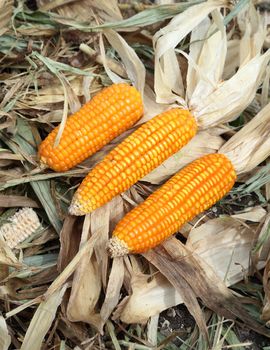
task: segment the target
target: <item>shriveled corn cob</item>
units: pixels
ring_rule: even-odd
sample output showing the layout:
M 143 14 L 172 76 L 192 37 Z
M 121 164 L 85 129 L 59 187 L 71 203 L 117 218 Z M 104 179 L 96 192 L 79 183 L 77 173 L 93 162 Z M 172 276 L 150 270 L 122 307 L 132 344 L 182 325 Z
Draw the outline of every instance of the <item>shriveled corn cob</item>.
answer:
M 9 222 L 4 224 L 0 229 L 0 236 L 2 236 L 10 248 L 15 248 L 18 244 L 26 239 L 40 227 L 40 221 L 35 211 L 31 208 L 23 208 L 16 212 L 9 220 Z
M 140 119 L 143 113 L 143 103 L 139 92 L 133 87 L 123 83 L 118 84 L 114 84 L 109 87 L 105 88 L 95 96 L 78 111 L 68 118 L 62 135 L 59 143 L 55 148 L 54 146 L 59 127 L 55 128 L 40 145 L 39 154 L 41 161 L 51 168 L 56 171 L 65 171 L 80 163 L 100 149 L 106 144 L 129 128 Z
M 184 146 L 195 135 L 197 128 L 196 121 L 188 110 L 184 110 L 179 108 L 174 108 L 155 117 L 143 125 L 128 137 L 107 155 L 85 178 L 75 194 L 69 210 L 72 215 L 83 215 L 92 211 L 109 201 L 118 194 L 126 190 L 143 177 Z
M 236 173 L 230 160 L 224 154 L 210 154 L 198 159 L 187 166 L 175 175 L 159 189 L 151 195 L 142 203 L 128 213 L 117 225 L 113 233 L 113 238 L 110 240 L 109 247 L 112 256 L 120 256 L 129 253 L 142 253 L 156 246 L 177 231 L 182 225 L 210 207 L 224 196 L 233 186 L 236 179 Z

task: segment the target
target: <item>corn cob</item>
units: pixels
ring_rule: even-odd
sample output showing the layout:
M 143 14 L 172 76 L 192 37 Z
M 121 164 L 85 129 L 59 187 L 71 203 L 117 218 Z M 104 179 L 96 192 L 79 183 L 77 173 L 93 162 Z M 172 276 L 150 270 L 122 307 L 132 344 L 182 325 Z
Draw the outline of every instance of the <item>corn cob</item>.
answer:
M 11 249 L 15 248 L 19 243 L 23 241 L 36 231 L 40 226 L 40 221 L 35 211 L 31 208 L 23 208 L 16 212 L 9 220 L 9 222 L 4 224 L 0 229 L 0 236 L 3 237 L 7 244 Z
M 189 111 L 178 108 L 175 108 L 161 114 L 152 119 L 143 125 L 128 137 L 107 155 L 85 178 L 75 194 L 70 207 L 70 213 L 74 215 L 83 215 L 92 211 L 109 201 L 118 194 L 126 190 L 143 177 L 184 146 L 195 134 L 197 129 L 197 125 L 195 120 Z
M 142 203 L 128 213 L 117 225 L 113 233 L 113 238 L 110 240 L 109 247 L 112 256 L 118 256 L 130 253 L 142 253 L 156 246 L 174 233 L 178 231 L 181 226 L 193 218 L 197 215 L 210 207 L 224 196 L 232 187 L 236 179 L 236 173 L 230 160 L 224 154 L 210 154 L 198 159 L 187 166 L 175 175 L 159 189 L 151 195 Z
M 41 161 L 51 168 L 56 171 L 65 171 L 80 163 L 100 149 L 106 144 L 132 126 L 143 115 L 143 106 L 141 97 L 139 93 L 134 87 L 122 83 L 116 84 L 104 89 L 95 96 L 77 112 L 68 118 L 68 119 L 59 143 L 55 148 L 54 146 L 59 127 L 55 128 L 40 145 L 39 154 Z

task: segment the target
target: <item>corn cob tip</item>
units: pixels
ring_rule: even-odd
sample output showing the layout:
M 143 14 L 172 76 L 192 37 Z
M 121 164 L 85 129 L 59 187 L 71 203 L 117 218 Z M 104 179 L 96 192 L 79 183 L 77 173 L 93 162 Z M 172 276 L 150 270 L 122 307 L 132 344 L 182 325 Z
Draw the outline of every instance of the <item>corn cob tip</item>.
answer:
M 127 245 L 122 239 L 121 241 L 118 237 L 114 237 L 110 239 L 108 243 L 107 248 L 112 258 L 123 256 L 128 254 L 129 252 L 129 250 Z
M 81 216 L 85 215 L 86 214 L 85 211 L 83 211 L 82 207 L 78 201 L 76 200 L 72 200 L 72 202 L 68 210 L 70 215 Z

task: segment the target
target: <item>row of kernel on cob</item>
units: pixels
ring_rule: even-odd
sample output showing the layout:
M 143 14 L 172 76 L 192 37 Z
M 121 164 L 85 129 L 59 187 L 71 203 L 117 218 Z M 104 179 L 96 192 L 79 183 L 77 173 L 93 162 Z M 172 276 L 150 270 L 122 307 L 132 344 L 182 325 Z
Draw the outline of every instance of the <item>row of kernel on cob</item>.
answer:
M 163 186 L 149 197 L 145 202 L 127 214 L 125 218 L 119 222 L 113 234 L 114 238 L 110 241 L 110 250 L 113 256 L 122 255 L 130 252 L 139 253 L 154 247 L 179 229 L 181 225 L 209 207 L 224 196 L 232 187 L 236 178 L 236 172 L 229 158 L 223 154 L 210 154 L 190 164 L 173 177 Z M 90 212 L 101 206 L 129 187 L 180 149 L 195 135 L 197 128 L 196 121 L 189 111 L 175 108 L 161 114 L 146 123 L 129 136 L 105 157 L 86 177 L 77 191 L 70 207 L 70 213 L 76 215 L 82 215 Z M 88 103 L 88 111 L 92 111 L 95 106 L 101 113 L 89 117 L 86 110 L 82 115 L 85 124 L 88 117 L 92 127 L 98 124 L 94 119 L 105 120 L 106 128 L 113 128 L 114 120 L 121 120 L 117 117 L 113 120 L 107 120 L 108 116 L 112 117 L 114 113 L 108 104 L 100 96 L 106 96 L 108 90 L 119 92 L 118 88 L 128 91 L 121 103 L 126 107 L 123 119 L 128 118 L 127 124 L 118 128 L 116 133 L 105 139 L 90 152 L 88 142 L 92 145 L 95 141 L 96 133 L 88 134 L 84 131 L 87 140 L 82 145 L 89 150 L 78 159 L 70 159 L 64 157 L 60 160 L 68 162 L 64 169 L 69 168 L 97 150 L 119 133 L 132 125 L 142 115 L 142 103 L 137 91 L 125 84 L 115 85 L 105 89 Z M 55 155 L 66 147 L 71 147 L 73 143 L 77 144 L 80 153 L 80 132 L 81 124 L 78 122 L 72 131 L 77 137 L 69 141 L 70 133 L 68 129 L 64 133 L 59 145 L 54 148 L 53 143 L 56 134 L 55 129 L 41 145 L 40 151 L 41 160 L 59 171 L 59 153 L 56 166 L 52 164 Z M 72 118 L 80 119 L 81 110 L 69 119 L 68 123 L 72 124 Z M 131 99 L 128 94 L 133 94 L 135 107 L 129 105 Z M 43 153 L 50 144 L 50 152 Z M 110 102 L 115 101 L 112 92 Z M 58 148 L 62 141 L 62 149 Z

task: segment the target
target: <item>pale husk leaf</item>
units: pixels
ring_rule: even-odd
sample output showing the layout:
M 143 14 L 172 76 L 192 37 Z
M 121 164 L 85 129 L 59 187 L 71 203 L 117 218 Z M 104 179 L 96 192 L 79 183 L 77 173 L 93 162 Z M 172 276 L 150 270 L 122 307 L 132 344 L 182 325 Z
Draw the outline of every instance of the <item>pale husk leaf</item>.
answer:
M 257 207 L 246 208 L 245 210 L 236 214 L 231 215 L 230 217 L 236 219 L 246 220 L 254 222 L 260 222 L 264 218 L 267 213 L 265 209 L 264 210 L 261 206 L 257 206 Z
M 56 314 L 57 309 L 61 302 L 65 292 L 67 288 L 67 284 L 64 284 L 59 290 L 50 295 L 48 299 L 41 302 L 36 311 L 32 319 L 25 335 L 23 343 L 20 350 L 41 350 L 42 342 L 46 334 L 51 326 Z
M 120 296 L 120 291 L 123 283 L 124 277 L 124 266 L 123 259 L 124 258 L 120 257 L 118 258 L 114 258 L 110 274 L 105 297 L 105 300 L 101 308 L 100 315 L 102 320 L 103 326 L 107 320 L 116 306 L 119 300 Z
M 237 173 L 238 174 L 250 171 L 263 161 L 270 155 L 270 103 L 267 104 L 253 119 L 223 145 L 219 151 L 221 153 L 225 154 L 232 162 Z
M 250 263 L 250 250 L 252 246 L 255 235 L 256 227 L 249 227 L 244 222 L 228 217 L 224 217 L 211 220 L 192 230 L 189 235 L 187 243 L 187 247 L 192 251 L 204 259 L 214 270 L 217 275 L 229 286 L 241 280 L 248 270 Z M 119 311 L 121 320 L 126 323 L 145 323 L 148 318 L 161 312 L 170 307 L 175 306 L 183 302 L 181 295 L 175 289 L 160 273 L 154 275 L 150 282 L 148 280 L 149 276 L 134 274 L 131 280 L 132 293 L 123 305 L 119 305 Z M 256 213 L 258 221 L 262 220 L 262 215 L 265 215 L 265 211 L 262 212 L 262 207 L 251 209 L 252 212 Z M 263 265 L 263 260 L 258 262 L 260 269 Z
M 227 287 L 222 279 L 216 273 L 214 267 L 210 266 L 203 258 L 191 250 L 185 245 L 172 236 L 161 245 L 143 254 L 146 259 L 158 269 L 183 296 L 187 296 L 186 291 L 201 299 L 205 306 L 212 310 L 219 315 L 234 320 L 240 320 L 248 327 L 261 334 L 269 336 L 269 331 L 260 324 L 255 317 L 251 316 L 247 310 L 243 306 L 240 300 Z M 185 303 L 190 310 L 198 325 L 200 332 L 203 332 L 202 324 L 199 323 L 202 317 L 198 314 L 198 310 L 195 311 L 194 304 L 191 308 L 188 302 L 192 299 L 186 300 L 183 298 Z
M 118 53 L 126 69 L 127 74 L 129 78 L 134 85 L 142 95 L 144 91 L 145 77 L 146 71 L 145 73 L 145 68 L 143 64 L 136 53 L 118 33 L 111 29 L 104 30 L 104 34 L 111 45 Z M 103 60 L 103 64 L 107 74 L 113 82 L 117 82 L 122 81 L 122 78 L 117 75 L 116 73 L 112 72 L 106 62 L 105 51 L 101 41 L 101 55 Z
M 240 66 L 242 66 L 250 60 L 261 52 L 266 35 L 266 28 L 260 15 L 256 10 L 251 1 L 250 4 L 245 11 L 241 11 L 238 15 L 238 23 L 241 30 L 244 34 L 240 42 Z
M 192 109 L 200 128 L 206 128 L 235 119 L 251 102 L 255 96 L 257 89 L 262 81 L 265 70 L 270 58 L 270 49 L 264 55 L 255 57 L 246 64 L 240 68 L 234 76 L 228 80 L 220 83 L 215 91 L 203 99 L 198 98 L 193 100 L 193 105 L 188 106 Z
M 213 10 L 212 15 L 214 21 L 207 31 L 206 36 L 207 40 L 204 40 L 200 53 L 196 61 L 190 54 L 189 56 L 197 65 L 199 68 L 196 79 L 196 85 L 192 84 L 193 90 L 189 87 L 186 88 L 191 94 L 188 105 L 193 106 L 193 100 L 202 99 L 212 93 L 216 88 L 222 77 L 227 49 L 226 27 L 224 25 L 223 18 L 218 10 Z M 189 83 L 187 79 L 187 87 Z M 218 29 L 215 33 L 216 27 Z
M 222 76 L 224 80 L 226 80 L 233 76 L 239 66 L 240 62 L 240 40 L 238 39 L 232 39 L 227 42 L 227 53 L 224 67 L 223 76 Z
M 185 102 L 183 98 L 173 93 L 173 88 L 174 90 L 176 80 L 180 81 L 182 80 L 179 66 L 176 67 L 174 74 L 174 79 L 168 81 L 165 72 L 165 65 L 164 56 L 169 52 L 171 56 L 175 56 L 175 52 L 173 50 L 183 38 L 197 26 L 201 22 L 207 17 L 210 12 L 222 6 L 226 6 L 227 2 L 220 0 L 212 0 L 201 4 L 193 6 L 182 13 L 174 17 L 168 25 L 157 32 L 153 38 L 155 50 L 155 89 L 157 102 L 162 103 L 172 103 L 176 101 L 185 106 Z M 177 61 L 176 57 L 173 61 Z
M 206 36 L 208 31 L 211 24 L 209 17 L 207 17 L 193 29 L 191 33 L 189 52 L 189 56 L 191 57 L 194 62 L 198 62 Z M 186 93 L 186 98 L 189 100 L 197 84 L 199 78 L 200 78 L 198 70 L 196 70 L 192 64 L 188 65 L 187 75 L 186 82 L 187 80 Z
M 11 336 L 9 335 L 7 325 L 5 320 L 3 316 L 0 316 L 0 346 L 1 350 L 8 350 L 11 343 Z
M 197 134 L 189 143 L 178 152 L 166 160 L 166 161 L 143 178 L 142 177 L 142 181 L 146 181 L 155 184 L 159 184 L 181 169 L 183 167 L 192 161 L 204 155 L 217 152 L 223 144 L 224 140 L 219 136 L 213 135 L 206 131 L 202 131 Z
M 112 202 L 108 203 L 94 211 L 91 215 L 91 231 L 93 235 L 96 231 L 99 233 L 94 247 L 96 262 L 97 260 L 98 268 L 99 272 L 103 286 L 106 286 L 107 277 L 108 261 L 108 256 L 106 246 L 109 238 L 109 234 L 110 214 L 112 204 L 115 200 L 113 198 Z M 90 293 L 91 295 L 91 290 Z
M 101 287 L 101 276 L 95 256 L 90 254 L 84 256 L 81 260 L 79 265 L 76 270 L 73 279 L 71 293 L 67 308 L 67 316 L 70 321 L 83 321 L 94 325 L 98 329 L 100 325 L 100 318 L 95 312 L 95 307 L 100 295 Z M 90 223 L 90 215 L 88 214 L 85 218 L 81 240 L 80 246 L 82 247 L 89 237 Z
M 131 283 L 132 292 L 122 310 L 120 318 L 124 323 L 146 323 L 150 317 L 158 314 L 162 311 L 168 308 L 182 303 L 182 298 L 172 285 L 168 282 L 164 276 L 157 272 L 153 277 L 149 283 L 149 276 L 145 275 L 136 275 L 132 276 Z

